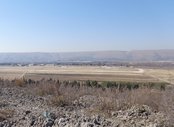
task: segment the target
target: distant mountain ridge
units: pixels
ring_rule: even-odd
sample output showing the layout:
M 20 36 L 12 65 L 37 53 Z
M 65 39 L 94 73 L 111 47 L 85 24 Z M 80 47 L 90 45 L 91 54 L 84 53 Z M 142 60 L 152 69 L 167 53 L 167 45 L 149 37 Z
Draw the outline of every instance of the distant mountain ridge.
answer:
M 0 53 L 0 63 L 50 63 L 69 62 L 94 62 L 98 61 L 117 62 L 143 62 L 162 61 L 174 61 L 174 49 L 172 50 L 142 50 L 122 51 L 104 51 L 84 52 L 77 52 L 57 53 Z

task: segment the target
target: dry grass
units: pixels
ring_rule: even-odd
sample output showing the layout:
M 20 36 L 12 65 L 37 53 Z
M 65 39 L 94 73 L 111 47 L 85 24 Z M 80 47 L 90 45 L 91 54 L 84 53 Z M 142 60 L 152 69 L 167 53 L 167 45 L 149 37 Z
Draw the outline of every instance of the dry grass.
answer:
M 30 78 L 35 80 L 39 80 L 43 78 L 43 77 L 48 79 L 49 78 L 64 80 L 88 80 L 107 81 L 147 81 L 152 82 L 163 81 L 174 84 L 174 70 L 173 68 L 169 69 L 163 68 L 153 69 L 141 68 L 143 69 L 128 67 L 115 67 L 95 66 L 41 66 L 21 67 L 1 66 L 0 69 L 0 77 L 7 79 L 21 78 L 24 77 L 28 79 Z
M 65 80 L 69 80 L 74 81 L 72 80 L 84 81 L 88 80 L 105 81 L 134 81 L 132 82 L 138 81 L 142 82 L 145 81 L 152 82 L 156 82 L 160 80 L 158 80 L 153 78 L 147 75 L 139 75 L 141 74 L 135 75 L 131 75 L 124 73 L 126 74 L 120 74 L 118 73 L 114 75 L 111 75 L 107 74 L 109 75 L 103 74 L 100 75 L 96 74 L 35 74 L 29 73 L 31 74 L 27 74 L 26 73 L 25 78 L 29 79 L 40 80 L 43 78 L 47 79 L 51 78 L 55 79 L 59 79 L 63 81 Z
M 161 98 L 161 102 L 163 103 L 160 103 L 160 109 L 158 110 L 165 112 L 166 116 L 168 119 L 168 124 L 172 127 L 173 127 L 174 123 L 174 89 L 173 87 L 168 89 L 164 92 L 163 93 L 163 94 Z
M 146 69 L 146 73 L 144 74 L 151 76 L 153 78 L 155 78 L 159 80 L 160 81 L 164 81 L 169 83 L 174 84 L 174 69 L 172 68 L 170 69 Z
M 7 120 L 7 119 L 12 117 L 14 113 L 14 111 L 9 109 L 0 109 L 0 122 L 5 121 L 3 120 Z
M 98 96 L 99 96 L 101 101 L 91 111 L 90 109 L 90 113 L 99 114 L 101 114 L 105 116 L 109 116 L 110 117 L 113 111 L 125 110 L 131 108 L 132 106 L 139 105 L 147 105 L 153 109 L 155 111 L 160 111 L 161 107 L 162 107 L 161 103 L 163 103 L 161 99 L 162 96 L 164 91 L 154 90 L 153 90 L 146 88 L 138 88 L 140 89 L 129 90 L 125 90 L 122 92 L 118 91 L 120 90 L 115 90 L 107 89 L 104 91 L 97 91 Z
M 16 86 L 23 87 L 26 85 L 25 79 L 17 79 L 13 80 L 13 81 Z
M 24 77 L 28 79 L 30 78 L 35 80 L 39 80 L 43 78 L 43 77 L 47 79 L 51 78 L 55 79 L 68 80 L 72 80 L 70 81 L 77 80 L 88 80 L 107 81 L 157 81 L 157 80 L 147 75 L 144 75 L 144 73 L 143 69 L 134 68 L 128 67 L 116 67 L 96 66 L 40 66 L 22 67 L 0 66 L 0 77 L 2 77 L 5 79 L 9 79 L 20 78 Z
M 139 88 L 133 89 L 123 89 L 120 91 L 119 89 L 115 88 L 100 87 L 88 86 L 87 84 L 83 84 L 75 81 L 73 82 L 56 82 L 52 81 L 50 82 L 46 82 L 36 86 L 35 91 L 31 90 L 41 96 L 46 96 L 48 95 L 52 97 L 50 102 L 49 103 L 53 106 L 61 106 L 72 105 L 74 100 L 78 100 L 81 97 L 85 95 L 90 95 L 95 96 L 100 99 L 100 103 L 97 103 L 96 107 L 94 108 L 93 112 L 100 112 L 106 115 L 110 115 L 112 111 L 120 110 L 121 109 L 123 110 L 131 107 L 138 104 L 139 105 L 147 105 L 149 106 L 156 111 L 159 111 L 161 107 L 161 103 L 163 103 L 161 99 L 165 92 L 166 91 L 162 91 L 159 89 L 153 89 L 146 87 Z
M 55 106 L 59 106 L 63 107 L 69 105 L 70 101 L 71 100 L 67 100 L 67 98 L 65 96 L 61 95 L 60 96 L 56 96 L 52 97 L 50 101 L 51 101 L 51 105 Z

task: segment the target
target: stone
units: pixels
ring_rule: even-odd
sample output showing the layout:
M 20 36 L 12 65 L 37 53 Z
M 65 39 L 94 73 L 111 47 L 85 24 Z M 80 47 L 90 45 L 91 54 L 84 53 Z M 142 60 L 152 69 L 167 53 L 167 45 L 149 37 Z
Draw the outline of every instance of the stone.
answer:
M 54 123 L 54 120 L 52 119 L 48 119 L 46 122 L 45 127 L 52 127 Z
M 28 110 L 24 113 L 27 115 L 32 112 Z

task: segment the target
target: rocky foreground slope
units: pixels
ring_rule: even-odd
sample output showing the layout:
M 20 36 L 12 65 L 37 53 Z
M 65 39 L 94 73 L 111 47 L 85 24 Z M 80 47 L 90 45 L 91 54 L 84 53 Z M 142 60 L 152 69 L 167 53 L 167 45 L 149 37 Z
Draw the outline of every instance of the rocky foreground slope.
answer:
M 69 106 L 64 105 L 60 106 L 52 106 L 48 104 L 50 97 L 51 96 L 43 97 L 29 94 L 25 88 L 15 87 L 4 87 L 0 89 L 0 127 L 166 127 L 166 119 L 165 115 L 159 112 L 154 111 L 149 107 L 145 105 L 135 105 L 130 108 L 125 110 L 113 111 L 110 116 L 105 116 L 98 113 L 103 111 L 94 111 L 93 109 L 95 104 L 99 102 L 98 98 L 94 96 L 88 95 L 83 96 L 73 102 L 73 104 Z

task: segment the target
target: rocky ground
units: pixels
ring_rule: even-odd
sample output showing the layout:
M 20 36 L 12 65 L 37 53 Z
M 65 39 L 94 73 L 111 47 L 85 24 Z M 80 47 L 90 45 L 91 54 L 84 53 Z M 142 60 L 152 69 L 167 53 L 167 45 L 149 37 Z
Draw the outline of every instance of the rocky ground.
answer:
M 91 113 L 90 111 L 97 102 L 98 104 L 98 99 L 94 96 L 88 95 L 80 97 L 79 99 L 73 102 L 73 105 L 67 106 L 62 106 L 56 107 L 48 104 L 49 96 L 45 97 L 35 96 L 37 95 L 32 95 L 26 92 L 26 88 L 12 87 L 4 87 L 0 89 L 0 127 L 164 127 L 166 124 L 166 119 L 165 115 L 159 112 L 154 111 L 149 107 L 145 105 L 135 105 L 130 108 L 125 110 L 113 111 L 110 116 L 106 116 L 100 115 L 96 113 Z

